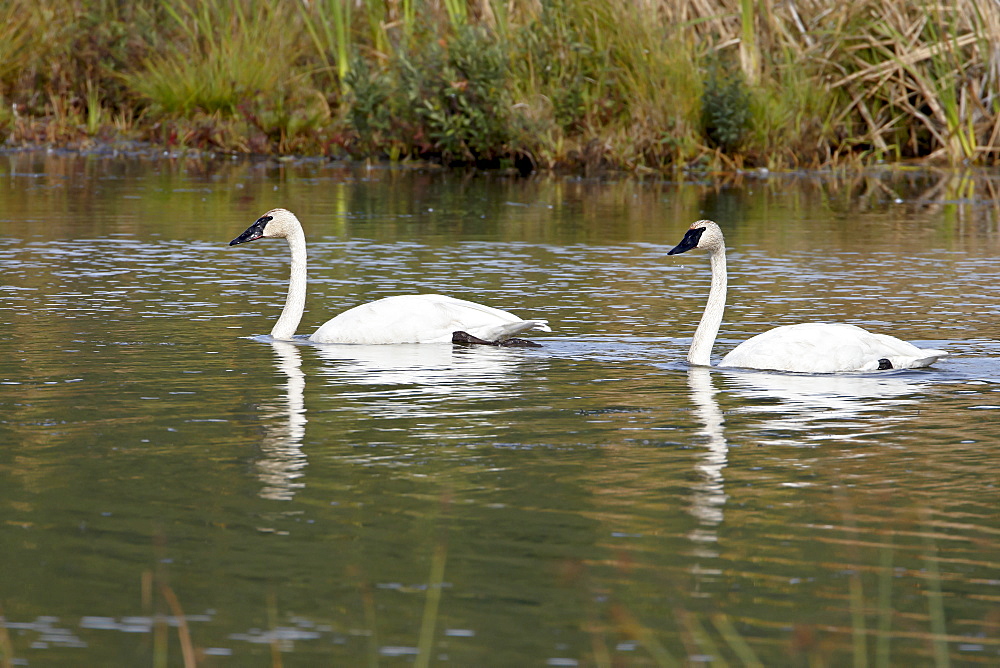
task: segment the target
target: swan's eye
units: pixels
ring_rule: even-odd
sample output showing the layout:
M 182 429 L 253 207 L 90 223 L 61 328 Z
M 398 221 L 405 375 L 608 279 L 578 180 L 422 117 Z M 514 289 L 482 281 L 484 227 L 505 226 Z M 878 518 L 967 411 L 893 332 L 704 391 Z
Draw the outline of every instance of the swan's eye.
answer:
M 261 226 L 265 225 L 272 220 L 274 216 L 266 215 L 259 218 L 255 223 L 255 225 L 261 225 Z

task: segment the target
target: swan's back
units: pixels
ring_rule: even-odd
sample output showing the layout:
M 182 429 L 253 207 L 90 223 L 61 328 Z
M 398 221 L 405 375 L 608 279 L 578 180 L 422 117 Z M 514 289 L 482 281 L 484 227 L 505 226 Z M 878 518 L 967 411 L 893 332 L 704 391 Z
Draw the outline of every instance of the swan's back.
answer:
M 924 367 L 932 364 L 940 357 L 947 355 L 946 351 L 921 348 L 892 336 L 872 333 L 854 325 L 835 323 L 807 323 L 777 327 L 748 339 L 724 357 L 719 366 L 815 373 L 828 373 Z
M 324 324 L 309 338 L 313 341 L 323 343 L 389 344 L 400 343 L 451 343 L 453 332 L 462 331 L 486 341 L 502 341 L 529 330 L 551 331 L 545 320 L 523 320 L 511 313 L 472 302 L 436 294 L 392 296 L 352 308 L 336 316 Z

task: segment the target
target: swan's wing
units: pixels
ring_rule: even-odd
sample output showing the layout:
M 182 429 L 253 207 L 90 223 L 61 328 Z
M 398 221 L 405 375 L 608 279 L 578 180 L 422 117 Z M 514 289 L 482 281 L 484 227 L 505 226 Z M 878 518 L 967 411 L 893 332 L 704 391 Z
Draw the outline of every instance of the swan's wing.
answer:
M 910 368 L 929 365 L 947 353 L 939 350 L 922 349 L 892 336 L 871 333 L 862 328 L 846 324 L 806 323 L 775 328 L 751 338 L 726 355 L 719 365 L 736 367 L 817 373 L 831 373 L 849 371 L 873 371 L 882 368 Z M 886 367 L 882 361 L 887 359 L 891 367 Z
M 483 305 L 442 295 L 427 294 L 389 297 L 355 307 L 340 314 L 324 324 L 309 338 L 313 341 L 327 343 L 353 343 L 374 344 L 451 342 L 453 332 L 464 331 L 476 337 L 489 341 L 502 340 L 529 330 L 551 331 L 545 320 L 523 320 L 508 312 Z

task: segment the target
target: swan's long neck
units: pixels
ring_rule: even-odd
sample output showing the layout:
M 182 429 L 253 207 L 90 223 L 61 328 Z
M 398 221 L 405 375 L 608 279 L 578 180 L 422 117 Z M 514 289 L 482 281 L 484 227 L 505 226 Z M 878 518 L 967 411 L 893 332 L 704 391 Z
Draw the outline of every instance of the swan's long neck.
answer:
M 281 314 L 271 331 L 271 336 L 276 339 L 283 340 L 292 339 L 303 314 L 306 294 L 307 272 L 307 254 L 304 234 L 300 227 L 288 234 L 287 239 L 291 252 L 291 265 L 289 286 L 285 304 Z
M 721 325 L 725 306 L 727 287 L 727 273 L 725 247 L 721 244 L 711 253 L 712 282 L 705 310 L 694 335 L 687 359 L 690 363 L 695 365 L 710 366 L 711 351 Z

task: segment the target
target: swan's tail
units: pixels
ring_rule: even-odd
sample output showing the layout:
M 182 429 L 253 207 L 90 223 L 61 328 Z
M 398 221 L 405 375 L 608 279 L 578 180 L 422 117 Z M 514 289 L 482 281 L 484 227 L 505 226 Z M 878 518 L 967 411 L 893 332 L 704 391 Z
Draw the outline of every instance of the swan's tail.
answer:
M 939 358 L 947 356 L 949 353 L 943 350 L 931 349 L 920 349 L 922 356 L 911 361 L 910 366 L 912 368 L 929 366 L 935 363 Z
M 547 320 L 541 319 L 534 319 L 534 320 L 525 321 L 533 324 L 533 330 L 548 332 L 552 331 L 551 327 L 548 325 Z
M 483 338 L 492 341 L 503 341 L 510 338 L 529 331 L 537 331 L 550 332 L 552 331 L 546 320 L 540 319 L 531 319 L 505 323 L 497 326 Z

